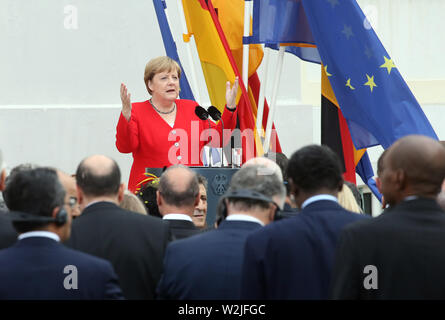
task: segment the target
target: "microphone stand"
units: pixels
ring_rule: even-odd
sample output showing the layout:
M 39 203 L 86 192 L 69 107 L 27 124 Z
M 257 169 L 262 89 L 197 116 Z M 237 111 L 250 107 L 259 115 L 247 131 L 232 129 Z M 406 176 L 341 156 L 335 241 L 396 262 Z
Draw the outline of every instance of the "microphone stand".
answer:
M 212 147 L 210 142 L 209 147 L 209 158 L 208 156 L 209 162 L 209 167 L 212 167 Z M 209 128 L 209 134 L 211 131 L 211 125 L 209 117 L 207 120 L 208 120 Z

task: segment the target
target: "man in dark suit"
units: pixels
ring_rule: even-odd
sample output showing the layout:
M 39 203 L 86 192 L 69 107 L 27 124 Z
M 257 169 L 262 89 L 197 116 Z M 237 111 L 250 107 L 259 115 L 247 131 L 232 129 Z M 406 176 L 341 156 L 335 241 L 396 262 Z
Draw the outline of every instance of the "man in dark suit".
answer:
M 445 280 L 444 276 L 445 256 L 445 212 L 440 208 L 435 200 L 445 176 L 445 149 L 436 140 L 423 136 L 407 136 L 397 141 L 388 149 L 383 160 L 383 168 L 380 174 L 381 189 L 389 208 L 376 218 L 348 226 L 342 233 L 337 252 L 333 278 L 332 297 L 338 299 L 445 299 Z
M 196 173 L 187 167 L 180 165 L 175 165 L 167 169 L 161 176 L 157 193 L 157 203 L 161 214 L 168 223 L 171 232 L 172 240 L 182 239 L 200 233 L 200 231 L 194 224 L 192 219 L 195 207 L 199 204 L 200 199 L 198 178 Z
M 12 245 L 17 241 L 17 233 L 13 227 L 9 216 L 7 216 L 5 211 L 0 208 L 0 249 L 6 248 Z M 2 153 L 0 149 L 0 191 L 3 191 L 5 189 L 6 171 L 4 167 L 4 163 Z
M 115 269 L 124 295 L 127 299 L 153 299 L 157 283 L 161 275 L 163 258 L 169 237 L 168 227 L 161 219 L 132 212 L 121 209 L 117 204 L 123 199 L 124 186 L 121 182 L 121 176 L 119 168 L 115 161 L 102 155 L 96 155 L 85 159 L 77 166 L 76 179 L 78 190 L 78 200 L 83 213 L 73 221 L 71 238 L 66 245 L 79 250 L 109 260 Z
M 331 271 L 337 238 L 342 228 L 347 224 L 363 218 L 363 215 L 356 214 L 345 210 L 337 202 L 337 192 L 342 189 L 343 182 L 340 162 L 336 154 L 327 147 L 313 145 L 302 148 L 293 154 L 288 165 L 288 176 L 292 192 L 301 211 L 294 217 L 275 222 L 249 235 L 246 242 L 242 276 L 241 299 L 324 299 L 328 298 Z
M 240 282 L 244 243 L 248 234 L 273 221 L 277 205 L 283 207 L 285 196 L 285 188 L 281 176 L 273 172 L 269 174 L 262 174 L 266 166 L 256 165 L 250 165 L 240 169 L 232 178 L 229 189 L 223 199 L 227 217 L 216 229 L 182 240 L 173 242 L 168 246 L 165 260 L 164 273 L 158 288 L 160 298 L 171 299 L 203 300 L 204 299 L 221 300 L 225 299 L 234 300 L 240 299 Z M 280 170 L 273 161 L 267 159 L 276 171 Z
M 122 293 L 119 287 L 117 277 L 111 265 L 108 261 L 68 248 L 59 243 L 69 238 L 71 225 L 71 216 L 67 213 L 64 202 L 65 192 L 57 177 L 55 170 L 47 168 L 38 168 L 18 172 L 9 178 L 4 195 L 14 226 L 20 234 L 16 244 L 0 251 L 0 299 L 122 299 Z

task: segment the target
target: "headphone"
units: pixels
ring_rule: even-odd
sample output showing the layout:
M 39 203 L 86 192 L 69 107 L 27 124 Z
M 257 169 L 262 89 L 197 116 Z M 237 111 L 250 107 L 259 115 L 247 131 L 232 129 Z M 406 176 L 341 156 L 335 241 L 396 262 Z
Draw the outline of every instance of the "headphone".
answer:
M 62 205 L 54 218 L 46 216 L 39 216 L 34 214 L 22 212 L 13 211 L 9 211 L 10 216 L 12 222 L 16 222 L 39 223 L 49 223 L 54 222 L 58 226 L 62 226 L 67 222 L 68 218 L 68 214 L 66 210 L 65 210 Z
M 275 201 L 259 192 L 251 190 L 245 189 L 236 190 L 228 191 L 225 195 L 221 197 L 218 203 L 217 210 L 217 218 L 216 222 L 218 226 L 223 220 L 227 218 L 228 213 L 227 212 L 227 206 L 225 200 L 229 198 L 234 199 L 247 199 L 263 201 L 265 202 L 274 204 L 276 208 L 274 216 L 274 221 L 282 219 L 281 209 Z

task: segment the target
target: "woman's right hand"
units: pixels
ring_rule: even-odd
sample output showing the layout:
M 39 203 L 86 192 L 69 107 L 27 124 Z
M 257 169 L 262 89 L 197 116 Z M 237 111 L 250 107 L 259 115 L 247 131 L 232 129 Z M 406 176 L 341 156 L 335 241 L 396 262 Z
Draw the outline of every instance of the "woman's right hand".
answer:
M 126 88 L 125 84 L 121 83 L 120 92 L 121 99 L 122 103 L 122 114 L 126 119 L 128 121 L 130 120 L 131 114 L 131 102 L 130 97 L 131 99 L 131 94 L 129 93 L 127 93 L 127 86 Z

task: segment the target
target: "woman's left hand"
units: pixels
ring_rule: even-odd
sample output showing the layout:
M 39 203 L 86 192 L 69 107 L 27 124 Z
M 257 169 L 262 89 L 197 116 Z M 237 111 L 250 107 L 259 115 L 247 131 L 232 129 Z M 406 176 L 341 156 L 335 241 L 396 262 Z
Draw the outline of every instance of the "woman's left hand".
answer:
M 236 77 L 233 85 L 231 89 L 230 81 L 227 81 L 226 86 L 226 103 L 228 108 L 231 109 L 235 109 L 236 107 L 236 98 L 238 90 L 239 82 L 238 77 Z

